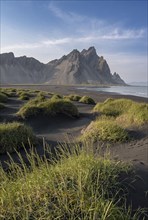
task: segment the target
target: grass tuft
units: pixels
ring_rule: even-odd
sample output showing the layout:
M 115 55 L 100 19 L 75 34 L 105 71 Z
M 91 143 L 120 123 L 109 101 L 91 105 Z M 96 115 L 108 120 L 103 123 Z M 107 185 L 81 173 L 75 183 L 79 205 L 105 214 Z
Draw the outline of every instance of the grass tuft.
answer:
M 100 112 L 102 114 L 106 116 L 113 116 L 115 117 L 117 122 L 121 124 L 125 127 L 127 127 L 133 125 L 141 125 L 148 122 L 148 104 L 144 103 L 138 103 L 131 100 L 125 99 L 108 99 L 103 103 L 99 103 L 94 107 L 94 111 L 96 112 Z
M 61 99 L 53 99 L 42 101 L 44 100 L 33 99 L 35 100 L 31 100 L 22 107 L 17 114 L 23 118 L 27 118 L 31 116 L 35 116 L 39 114 L 40 113 L 44 115 L 50 116 L 54 116 L 60 113 L 70 116 L 74 117 L 78 117 L 79 114 L 77 109 L 75 105 L 74 106 L 71 102 Z
M 1 123 L 0 126 L 0 153 L 13 152 L 18 149 L 22 147 L 24 143 L 24 145 L 28 145 L 28 138 L 32 143 L 34 140 L 34 136 L 31 128 L 21 123 L 15 122 L 11 122 L 13 123 Z
M 62 99 L 63 97 L 61 95 L 57 94 L 53 94 L 51 98 L 53 100 L 58 99 Z
M 127 131 L 123 128 L 118 125 L 116 121 L 111 118 L 103 118 L 92 122 L 91 123 L 86 129 L 83 134 L 81 138 L 82 141 L 86 141 L 89 140 L 93 142 L 99 141 L 116 142 L 124 142 L 130 139 L 130 138 Z
M 79 101 L 79 102 L 87 104 L 95 104 L 95 102 L 91 97 L 87 96 L 83 96 Z
M 64 98 L 69 100 L 72 101 L 79 101 L 82 97 L 78 95 L 74 94 L 70 94 L 70 95 L 64 97 Z
M 133 104 L 128 110 L 126 114 L 126 112 L 121 115 L 117 117 L 116 121 L 121 124 L 123 124 L 124 127 L 131 127 L 129 126 L 134 125 L 139 126 L 148 122 L 148 104 L 134 103 Z
M 102 103 L 98 103 L 94 108 L 94 112 L 95 111 L 102 113 L 103 115 L 110 116 L 114 116 L 116 117 L 122 114 L 127 111 L 130 107 L 132 105 L 133 101 L 126 99 L 107 99 L 106 101 Z
M 7 102 L 8 98 L 9 97 L 5 94 L 1 92 L 0 93 L 0 102 L 3 102 L 1 103 L 5 102 L 4 103 Z
M 22 100 L 29 100 L 30 98 L 30 94 L 26 92 L 22 92 L 21 94 L 20 92 L 19 99 Z
M 120 162 L 114 162 L 106 158 L 106 159 L 99 157 L 94 157 L 92 153 L 87 153 L 84 149 L 80 150 L 78 148 L 70 154 L 68 149 L 62 147 L 57 155 L 58 159 L 52 166 L 46 157 L 42 160 L 36 155 L 28 155 L 31 166 L 30 169 L 25 165 L 22 158 L 21 158 L 23 170 L 13 162 L 10 165 L 11 172 L 8 174 L 1 169 L 0 170 L 1 179 L 0 180 L 0 216 L 4 219 L 69 219 L 74 220 L 83 219 L 108 219 L 133 220 L 138 219 L 138 216 L 131 217 L 130 209 L 126 210 L 123 199 L 119 198 L 119 193 L 121 185 L 119 181 L 119 177 L 121 173 L 129 173 L 129 167 Z M 124 197 L 123 190 L 122 190 L 122 194 Z M 123 202 L 121 206 L 121 201 Z
M 4 94 L 9 97 L 16 97 L 17 96 L 16 91 L 18 90 L 11 88 L 0 88 L 0 91 Z

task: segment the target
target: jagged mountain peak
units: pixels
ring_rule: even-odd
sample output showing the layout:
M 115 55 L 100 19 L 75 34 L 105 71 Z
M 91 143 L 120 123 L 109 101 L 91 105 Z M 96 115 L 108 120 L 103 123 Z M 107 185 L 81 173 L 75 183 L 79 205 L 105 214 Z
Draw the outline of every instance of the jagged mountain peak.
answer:
M 0 54 L 2 56 L 10 57 L 14 58 L 14 53 L 13 52 L 10 52 L 6 53 Z
M 70 61 L 73 62 L 79 60 L 81 55 L 79 51 L 76 49 L 73 50 L 73 51 L 68 54 L 66 58 Z
M 90 46 L 92 47 L 89 47 L 87 51 L 91 53 L 96 53 L 96 50 L 94 46 Z
M 101 56 L 97 55 L 95 47 L 92 46 L 87 49 L 83 49 L 80 53 L 77 49 L 72 50 L 68 55 L 63 56 L 59 59 L 53 60 L 46 64 L 40 62 L 32 57 L 28 57 L 24 56 L 20 57 L 15 57 L 12 52 L 3 54 L 0 55 L 1 59 L 0 72 L 1 70 L 1 82 L 4 83 L 38 83 L 61 84 L 119 84 L 125 85 L 124 81 L 120 77 L 116 72 L 112 75 L 108 64 L 106 60 Z
M 82 50 L 81 54 L 86 57 L 91 56 L 98 56 L 96 52 L 96 51 L 95 47 L 91 46 L 93 47 L 89 47 L 88 50 L 84 49 Z
M 4 63 L 9 63 L 10 64 L 15 57 L 13 53 L 14 52 L 8 52 L 10 53 L 6 53 L 0 54 L 0 64 L 2 65 Z
M 118 84 L 126 85 L 125 84 L 125 83 L 121 78 L 118 73 L 114 72 L 113 77 L 112 75 L 113 81 L 114 79 L 117 83 Z

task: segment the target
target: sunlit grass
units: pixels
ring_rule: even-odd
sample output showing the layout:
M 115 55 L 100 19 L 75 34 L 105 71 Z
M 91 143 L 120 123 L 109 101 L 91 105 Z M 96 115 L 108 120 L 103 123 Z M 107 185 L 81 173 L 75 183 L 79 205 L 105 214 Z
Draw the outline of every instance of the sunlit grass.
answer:
M 99 118 L 91 123 L 86 129 L 83 134 L 81 138 L 79 138 L 83 141 L 89 140 L 94 142 L 99 141 L 117 142 L 124 142 L 130 139 L 130 138 L 127 131 L 125 129 L 118 125 L 116 121 L 112 118 L 108 118 L 103 117 L 105 118 Z
M 141 125 L 148 122 L 148 104 L 144 103 L 138 103 L 131 100 L 125 99 L 109 99 L 102 103 L 98 103 L 94 108 L 94 112 L 99 112 L 104 115 L 109 116 L 114 116 L 116 121 L 123 126 L 126 127 L 133 125 Z
M 80 146 L 75 146 L 71 151 L 66 146 L 62 146 L 57 152 L 56 157 L 58 159 L 52 159 L 49 161 L 45 156 L 43 161 L 32 151 L 31 155 L 28 154 L 28 159 L 30 162 L 30 167 L 27 167 L 23 161 L 22 157 L 20 155 L 21 166 L 20 166 L 12 161 L 9 167 L 9 173 L 5 173 L 1 167 L 0 172 L 1 177 L 0 182 L 0 216 L 4 219 L 54 219 L 70 219 L 74 220 L 81 219 L 83 220 L 88 219 L 118 219 L 125 220 L 138 219 L 137 213 L 132 218 L 130 209 L 125 208 L 124 188 L 119 179 L 120 174 L 127 173 L 130 171 L 128 166 L 126 164 L 119 162 L 114 162 L 107 158 L 95 157 L 91 152 L 86 150 L 84 145 L 80 150 Z
M 76 106 L 70 102 L 66 100 L 57 98 L 51 99 L 53 98 L 46 100 L 42 99 L 42 97 L 39 98 L 39 97 L 35 99 L 30 101 L 23 106 L 21 108 L 18 112 L 17 115 L 21 116 L 23 118 L 27 118 L 31 116 L 35 116 L 39 114 L 41 114 L 49 116 L 53 116 L 58 114 L 61 113 L 69 116 L 76 117 L 79 115 L 78 111 Z

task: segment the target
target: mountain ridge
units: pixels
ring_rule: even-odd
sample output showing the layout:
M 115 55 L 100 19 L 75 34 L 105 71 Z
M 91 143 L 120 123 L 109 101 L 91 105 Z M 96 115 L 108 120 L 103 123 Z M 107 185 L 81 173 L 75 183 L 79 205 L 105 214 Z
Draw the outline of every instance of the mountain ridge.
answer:
M 63 56 L 59 59 L 52 60 L 46 64 L 44 64 L 32 57 L 21 56 L 16 58 L 12 52 L 8 53 L 0 54 L 0 79 L 2 84 L 24 83 L 35 83 L 56 84 L 60 85 L 69 84 L 67 85 L 76 84 L 108 84 L 127 85 L 120 77 L 117 73 L 112 74 L 106 60 L 102 56 L 98 56 L 94 47 L 90 47 L 88 50 L 84 49 L 81 52 L 76 49 L 72 50 L 69 54 Z

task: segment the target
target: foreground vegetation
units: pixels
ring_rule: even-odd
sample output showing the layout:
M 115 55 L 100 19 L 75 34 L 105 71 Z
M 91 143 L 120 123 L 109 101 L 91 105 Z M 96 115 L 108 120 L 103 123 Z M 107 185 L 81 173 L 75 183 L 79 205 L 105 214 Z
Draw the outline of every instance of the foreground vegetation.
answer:
M 24 220 L 35 219 L 67 219 L 76 220 L 80 219 L 84 220 L 95 219 L 102 219 L 138 220 L 138 212 L 132 217 L 130 208 L 126 209 L 125 206 L 124 188 L 119 179 L 121 173 L 129 173 L 129 167 L 121 162 L 114 162 L 108 159 L 94 157 L 89 147 L 89 154 L 84 145 L 80 151 L 80 147 L 76 146 L 70 153 L 67 147 L 61 147 L 56 155 L 56 159 L 52 158 L 49 163 L 48 159 L 44 156 L 44 161 L 32 152 L 32 155 L 27 154 L 31 165 L 27 167 L 21 158 L 22 163 L 21 167 L 13 162 L 9 166 L 9 173 L 5 173 L 1 167 L 0 172 L 1 179 L 0 180 L 0 213 L 1 219 L 20 219 Z
M 0 154 L 3 153 L 10 152 L 10 153 L 23 147 L 23 143 L 24 145 L 28 145 L 28 140 L 30 140 L 33 144 L 34 140 L 34 137 L 33 132 L 31 128 L 21 123 L 15 122 L 11 122 L 13 123 L 0 123 Z
M 28 159 L 27 165 L 19 152 L 20 164 L 14 162 L 11 157 L 7 172 L 4 171 L 0 164 L 0 219 L 30 220 L 45 219 L 50 220 L 55 219 L 64 220 L 62 219 L 79 220 L 115 220 L 138 220 L 142 214 L 138 211 L 133 215 L 132 211 L 132 207 L 126 207 L 126 200 L 127 188 L 125 188 L 122 176 L 127 177 L 131 172 L 131 168 L 122 162 L 110 160 L 108 156 L 101 157 L 94 155 L 93 150 L 94 150 L 93 143 L 95 141 L 122 142 L 130 139 L 126 127 L 133 125 L 141 125 L 148 121 L 148 105 L 134 102 L 130 100 L 122 99 L 108 99 L 103 103 L 98 103 L 94 108 L 94 112 L 99 112 L 102 116 L 93 121 L 85 131 L 81 139 L 82 140 L 81 147 L 78 145 L 59 146 L 59 150 L 57 147 L 54 154 L 47 152 L 41 159 L 32 148 L 31 154 L 27 152 L 25 146 L 35 142 L 35 138 L 31 128 L 21 123 L 16 122 L 10 123 L 0 123 L 0 153 L 11 152 L 18 150 L 23 146 Z M 71 101 L 76 101 L 91 104 L 96 103 L 88 97 L 82 97 L 75 95 L 70 95 L 64 98 L 58 94 L 50 94 L 45 92 L 10 89 L 1 89 L 2 97 L 6 97 L 6 101 L 11 97 L 15 96 L 23 100 L 31 99 L 22 106 L 17 114 L 24 119 L 40 114 L 50 116 L 54 116 L 62 113 L 76 118 L 79 114 L 77 108 Z M 147 216 L 140 219 L 147 220 Z

